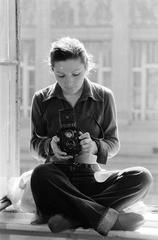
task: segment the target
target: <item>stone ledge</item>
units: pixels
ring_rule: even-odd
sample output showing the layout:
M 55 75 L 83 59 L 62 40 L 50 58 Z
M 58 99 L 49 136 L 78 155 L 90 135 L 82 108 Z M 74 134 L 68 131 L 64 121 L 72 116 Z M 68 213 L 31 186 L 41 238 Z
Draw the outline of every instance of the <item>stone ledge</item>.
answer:
M 8 235 L 9 236 L 13 235 L 26 236 L 36 236 L 43 237 L 43 239 L 53 238 L 54 239 L 64 239 L 62 238 L 69 239 L 91 239 L 100 240 L 104 239 L 111 240 L 140 240 L 138 239 L 145 240 L 157 240 L 158 238 L 158 214 L 153 214 L 149 216 L 150 220 L 146 222 L 146 224 L 142 226 L 139 230 L 135 231 L 110 231 L 107 237 L 103 237 L 93 230 L 92 229 L 86 230 L 80 228 L 74 231 L 69 230 L 56 234 L 51 233 L 47 225 L 48 224 L 38 225 L 31 225 L 30 223 L 33 218 L 34 220 L 34 214 L 27 213 L 23 213 L 5 212 L 5 211 L 0 213 L 0 239 L 9 239 Z

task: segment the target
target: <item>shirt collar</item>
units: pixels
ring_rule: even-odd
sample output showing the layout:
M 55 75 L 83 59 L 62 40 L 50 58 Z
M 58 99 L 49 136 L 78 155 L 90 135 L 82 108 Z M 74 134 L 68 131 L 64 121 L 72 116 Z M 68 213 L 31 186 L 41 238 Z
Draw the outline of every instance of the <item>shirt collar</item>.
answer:
M 86 79 L 85 77 L 83 90 L 80 100 L 86 100 L 87 98 L 91 98 L 96 101 L 103 101 L 103 99 L 99 94 L 96 88 L 96 84 L 91 82 L 87 77 Z
M 97 90 L 96 92 L 96 88 L 94 84 L 87 78 L 84 79 L 84 84 L 82 93 L 80 98 L 80 102 L 81 101 L 87 100 L 87 98 L 91 98 L 96 101 L 103 101 L 103 99 L 99 94 Z M 46 101 L 52 98 L 65 99 L 61 88 L 59 84 L 56 82 L 55 84 L 51 85 L 48 89 L 48 90 L 44 96 L 43 101 Z
M 56 82 L 56 83 L 52 85 L 47 88 L 43 97 L 43 102 L 44 102 L 52 98 L 58 98 L 62 99 L 64 98 L 62 90 L 59 84 Z

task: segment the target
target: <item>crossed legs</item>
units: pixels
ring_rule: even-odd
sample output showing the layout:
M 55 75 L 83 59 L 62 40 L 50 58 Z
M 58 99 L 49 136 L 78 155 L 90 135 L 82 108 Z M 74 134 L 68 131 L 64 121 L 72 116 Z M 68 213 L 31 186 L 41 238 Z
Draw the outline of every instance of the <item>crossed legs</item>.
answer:
M 139 167 L 125 169 L 121 171 L 115 172 L 103 183 L 97 183 L 92 175 L 88 177 L 85 176 L 77 179 L 73 178 L 70 170 L 64 171 L 59 167 L 52 163 L 46 163 L 48 164 L 41 165 L 35 168 L 31 178 L 31 186 L 35 202 L 38 209 L 42 216 L 47 216 L 48 219 L 57 214 L 61 214 L 66 218 L 73 219 L 75 223 L 79 223 L 78 225 L 85 228 L 92 228 L 104 235 L 113 227 L 115 226 L 120 212 L 126 207 L 143 198 L 147 191 L 152 181 L 151 175 L 147 169 Z

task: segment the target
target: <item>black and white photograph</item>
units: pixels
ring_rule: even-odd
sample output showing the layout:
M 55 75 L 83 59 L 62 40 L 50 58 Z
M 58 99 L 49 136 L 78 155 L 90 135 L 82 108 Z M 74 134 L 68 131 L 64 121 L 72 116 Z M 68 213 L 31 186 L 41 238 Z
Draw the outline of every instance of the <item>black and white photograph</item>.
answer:
M 0 240 L 46 240 L 50 239 L 63 240 L 140 240 L 158 240 L 158 234 L 158 0 L 0 0 Z

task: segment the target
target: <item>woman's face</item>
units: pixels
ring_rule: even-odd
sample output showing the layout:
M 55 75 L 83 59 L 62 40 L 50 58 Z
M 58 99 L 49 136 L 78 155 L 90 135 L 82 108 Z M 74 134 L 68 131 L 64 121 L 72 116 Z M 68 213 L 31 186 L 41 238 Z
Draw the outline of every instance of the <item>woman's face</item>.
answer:
M 84 64 L 81 62 L 80 58 L 76 58 L 78 59 L 70 59 L 63 61 L 56 62 L 54 66 L 54 71 L 55 77 L 58 83 L 62 89 L 64 94 L 72 95 L 78 92 L 82 87 L 86 71 Z

